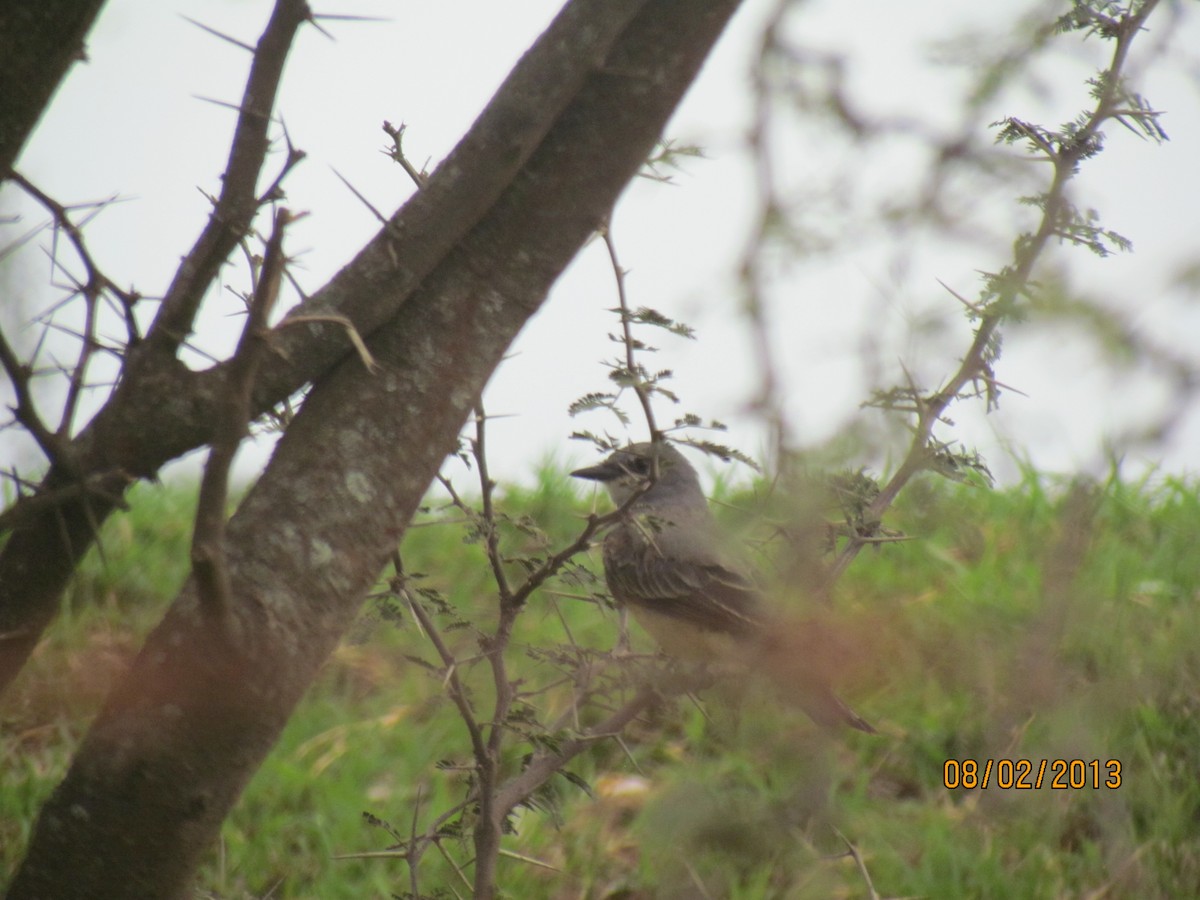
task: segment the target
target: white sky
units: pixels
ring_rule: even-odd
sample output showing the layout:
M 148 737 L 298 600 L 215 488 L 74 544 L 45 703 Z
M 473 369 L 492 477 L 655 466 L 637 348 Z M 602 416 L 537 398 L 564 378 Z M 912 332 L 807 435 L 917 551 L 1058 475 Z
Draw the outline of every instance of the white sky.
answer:
M 76 67 L 17 165 L 22 173 L 63 203 L 128 198 L 103 212 L 85 231 L 94 255 L 111 278 L 159 295 L 208 215 L 202 190 L 216 193 L 234 120 L 231 111 L 196 97 L 238 101 L 250 56 L 185 22 L 186 15 L 253 44 L 271 10 L 269 0 L 111 0 L 89 42 L 89 64 Z M 414 162 L 435 166 L 463 134 L 510 68 L 558 10 L 558 0 L 327 3 L 318 10 L 386 17 L 385 23 L 328 23 L 335 42 L 305 28 L 288 66 L 278 114 L 308 158 L 286 183 L 290 208 L 311 214 L 289 234 L 289 252 L 303 251 L 300 280 L 311 291 L 341 267 L 378 227 L 374 219 L 337 179 L 335 168 L 385 213 L 394 210 L 413 190 L 402 170 L 384 156 L 383 120 L 409 125 L 405 146 Z M 742 140 L 750 109 L 748 72 L 760 23 L 773 4 L 749 0 L 666 132 L 670 137 L 703 145 L 709 159 L 690 161 L 671 187 L 638 180 L 619 205 L 614 228 L 634 305 L 651 305 L 698 328 L 696 342 L 648 334 L 686 409 L 731 425 L 726 441 L 754 454 L 763 450 L 763 432 L 746 408 L 760 373 L 737 309 L 736 268 L 753 212 L 753 183 Z M 1004 186 L 979 193 L 975 216 L 997 236 L 990 244 L 953 243 L 916 234 L 884 240 L 865 236 L 852 252 L 794 260 L 770 293 L 773 344 L 790 431 L 801 442 L 822 440 L 855 415 L 873 377 L 900 378 L 899 359 L 928 386 L 949 374 L 970 339 L 967 323 L 936 279 L 973 298 L 980 288 L 976 271 L 999 268 L 1015 231 L 1017 190 Z M 1171 143 L 1156 147 L 1113 125 L 1107 151 L 1085 167 L 1077 199 L 1134 242 L 1135 254 L 1101 260 L 1080 249 L 1057 253 L 1076 284 L 1126 316 L 1133 326 L 1200 366 L 1200 301 L 1172 284 L 1182 267 L 1200 263 L 1200 48 L 1200 20 L 1193 5 L 1140 89 L 1165 117 Z M 1107 368 L 1093 346 L 1062 328 L 1010 330 L 996 377 L 1029 395 L 1006 394 L 998 414 L 960 405 L 951 412 L 965 441 L 979 448 L 1003 481 L 1016 475 L 1006 446 L 1045 470 L 1103 472 L 1109 442 L 1146 420 L 1171 415 L 1181 422 L 1162 446 L 1131 448 L 1129 462 L 1195 472 L 1200 423 L 1197 405 L 1173 411 L 1161 383 L 1141 371 Z M 615 354 L 612 275 L 601 244 L 584 249 L 498 371 L 485 399 L 492 423 L 493 473 L 523 480 L 546 454 L 581 460 L 590 451 L 566 437 L 577 427 L 615 430 L 617 423 L 597 412 L 572 421 L 565 409 L 580 394 L 608 387 L 601 361 Z M 968 28 L 999 39 L 1003 5 L 930 0 L 887 4 L 812 0 L 795 20 L 806 45 L 846 53 L 856 96 L 870 111 L 951 125 L 963 74 L 930 61 L 930 44 Z M 901 141 L 887 152 L 860 156 L 814 124 L 781 136 L 781 178 L 791 189 L 819 189 L 849 177 L 859 203 L 904 193 L 913 186 L 912 149 Z M 1107 50 L 1094 40 L 1046 60 L 1043 82 L 1016 89 L 979 115 L 983 125 L 1009 114 L 1052 125 L 1072 117 L 1089 103 L 1082 83 Z M 212 353 L 225 354 L 239 330 L 238 304 L 226 291 L 206 312 L 199 343 Z M 0 226 L 1 247 L 47 218 L 12 190 L 4 191 L 2 213 L 22 220 Z M 18 282 L 28 309 L 45 305 L 46 256 L 26 251 Z M 251 474 L 269 451 L 268 441 L 242 452 L 241 472 Z M 22 453 L 12 431 L 0 433 L 5 466 Z M 244 287 L 241 269 L 228 269 L 228 284 Z

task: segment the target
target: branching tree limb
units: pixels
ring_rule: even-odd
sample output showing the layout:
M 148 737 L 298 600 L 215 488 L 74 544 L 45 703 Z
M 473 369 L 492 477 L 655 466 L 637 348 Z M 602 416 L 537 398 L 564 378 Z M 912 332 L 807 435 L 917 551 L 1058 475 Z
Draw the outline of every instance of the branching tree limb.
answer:
M 588 731 L 554 751 L 539 750 L 531 759 L 535 774 L 519 784 L 531 786 L 525 795 L 513 795 L 501 762 L 506 745 L 521 736 L 512 719 L 516 702 L 529 699 L 530 691 L 520 692 L 510 676 L 506 656 L 513 647 L 514 628 L 531 595 L 579 554 L 587 550 L 595 534 L 624 515 L 640 493 L 604 516 L 590 515 L 580 533 L 564 547 L 528 569 L 522 582 L 515 587 L 509 577 L 500 541 L 501 514 L 497 510 L 488 464 L 486 434 L 487 417 L 481 404 L 474 408 L 474 431 L 470 444 L 480 489 L 480 508 L 471 508 L 448 479 L 438 476 L 454 507 L 464 514 L 472 534 L 480 535 L 496 589 L 497 613 L 495 626 L 481 635 L 479 642 L 489 666 L 494 699 L 485 741 L 483 730 L 458 673 L 464 662 L 455 657 L 418 601 L 405 592 L 404 596 L 442 661 L 446 688 L 469 734 L 474 765 L 467 805 L 477 808 L 472 833 L 474 848 L 473 897 L 490 897 L 496 889 L 498 858 L 505 853 L 501 845 L 507 820 L 517 803 L 523 802 L 589 744 L 617 733 L 605 727 Z M 424 847 L 439 840 L 443 815 L 431 826 L 405 843 L 405 854 L 414 880 Z M 643 692 L 623 710 L 629 718 L 611 717 L 607 724 L 630 721 L 648 706 Z M 393 562 L 400 573 L 398 554 Z M 552 732 L 563 726 L 561 722 L 548 731 Z
M 351 620 L 401 536 L 479 394 L 510 342 L 634 175 L 737 4 L 731 0 L 649 0 L 582 79 L 577 93 L 469 232 L 452 244 L 395 315 L 367 339 L 381 372 L 372 375 L 352 357 L 316 384 L 277 447 L 270 464 L 228 524 L 226 541 L 236 639 L 219 644 L 207 639 L 194 582 L 187 585 L 96 719 L 65 780 L 42 810 L 31 846 L 9 893 L 11 900 L 40 896 L 173 897 L 186 895 L 192 871 L 242 788 L 273 744 L 293 708 Z M 576 2 L 563 15 L 591 36 L 587 10 L 604 22 L 611 5 Z M 342 276 L 378 286 L 404 275 L 389 265 L 384 271 Z M 527 123 L 530 110 L 522 106 L 508 113 Z M 428 196 L 435 179 L 414 200 Z
M 136 325 L 131 325 L 119 385 L 90 424 L 77 437 L 69 434 L 79 391 L 83 386 L 87 359 L 93 348 L 90 330 L 81 335 L 81 356 L 73 372 L 55 455 L 34 499 L 48 494 L 62 501 L 48 507 L 19 500 L 11 520 L 17 525 L 0 554 L 0 691 L 12 681 L 55 612 L 60 595 L 76 565 L 94 540 L 96 529 L 118 505 L 128 485 L 138 477 L 149 477 L 181 450 L 177 440 L 199 446 L 209 439 L 231 375 L 226 367 L 202 394 L 208 407 L 198 410 L 197 378 L 174 355 L 189 331 L 198 305 L 224 261 L 248 230 L 262 203 L 254 192 L 267 150 L 271 110 L 286 57 L 298 28 L 310 14 L 302 0 L 279 0 L 255 54 L 221 194 L 207 227 L 185 258 L 145 341 L 136 341 Z M 204 423 L 176 424 L 173 439 L 151 439 L 154 419 L 170 410 L 188 420 L 200 413 Z M 101 288 L 127 298 L 126 317 L 129 324 L 133 297 L 115 291 L 112 280 L 106 277 L 84 296 L 89 305 L 88 328 L 94 327 L 94 307 Z M 81 244 L 76 244 L 92 282 L 101 275 Z M 84 492 L 62 490 L 82 481 L 96 487 Z
M 472 128 L 423 187 L 333 280 L 292 312 L 306 324 L 293 327 L 286 318 L 270 341 L 275 350 L 261 366 L 252 398 L 252 414 L 257 417 L 328 371 L 354 349 L 346 334 L 368 336 L 395 315 L 416 289 L 497 202 L 561 116 L 584 114 L 583 91 L 598 76 L 615 43 L 647 0 L 574 0 L 562 12 L 516 66 Z M 164 463 L 209 441 L 229 375 L 228 362 L 196 374 L 164 351 L 180 339 L 179 329 L 189 323 L 200 268 L 211 264 L 211 248 L 245 232 L 241 226 L 225 232 L 215 218 L 189 255 L 194 262 L 174 280 L 174 312 L 159 320 L 161 352 L 142 354 L 128 364 L 121 385 L 88 426 L 71 443 L 74 471 L 51 467 L 40 489 L 64 502 L 9 518 L 22 524 L 0 552 L 0 691 L 12 681 L 57 609 L 59 597 L 75 565 L 94 539 L 93 524 L 102 522 L 115 507 L 106 497 L 120 498 L 132 479 L 152 476 Z M 242 114 L 248 134 L 262 121 L 263 107 L 245 105 Z M 60 490 L 81 477 L 101 489 L 83 494 Z M 230 154 L 231 163 L 248 158 L 246 151 Z M 237 206 L 251 202 L 243 189 Z M 260 47 L 275 48 L 276 42 L 262 41 Z

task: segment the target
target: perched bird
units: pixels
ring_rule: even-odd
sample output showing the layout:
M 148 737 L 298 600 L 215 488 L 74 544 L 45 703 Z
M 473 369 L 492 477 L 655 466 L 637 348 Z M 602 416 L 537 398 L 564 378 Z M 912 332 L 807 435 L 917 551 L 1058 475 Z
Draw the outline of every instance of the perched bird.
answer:
M 572 471 L 572 476 L 604 483 L 618 508 L 633 499 L 622 518 L 605 537 L 603 554 L 606 579 L 616 603 L 625 606 L 668 655 L 683 660 L 725 666 L 731 664 L 761 669 L 817 723 L 828 728 L 841 724 L 872 733 L 876 730 L 842 702 L 832 691 L 821 673 L 805 667 L 805 660 L 796 658 L 800 644 L 789 640 L 768 612 L 758 587 L 724 551 L 721 534 L 701 489 L 696 471 L 676 448 L 665 442 L 646 443 L 621 448 L 597 465 Z

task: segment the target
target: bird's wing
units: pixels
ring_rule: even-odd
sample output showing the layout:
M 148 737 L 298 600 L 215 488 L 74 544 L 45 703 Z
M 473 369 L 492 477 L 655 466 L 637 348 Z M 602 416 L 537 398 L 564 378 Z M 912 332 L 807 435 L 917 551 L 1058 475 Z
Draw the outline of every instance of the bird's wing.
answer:
M 841 724 L 871 733 L 875 730 L 835 695 L 822 672 L 814 671 L 806 643 L 789 639 L 789 630 L 777 630 L 769 621 L 760 593 L 752 580 L 722 558 L 705 520 L 690 519 L 685 512 L 670 519 L 663 517 L 651 528 L 632 520 L 620 524 L 607 534 L 604 546 L 605 571 L 610 590 L 617 602 L 628 605 L 668 653 L 708 661 L 713 654 L 711 643 L 702 637 L 697 651 L 688 633 L 699 630 L 719 637 L 718 644 L 732 636 L 742 648 L 743 659 L 765 670 L 784 698 L 798 706 L 825 728 Z M 654 615 L 639 617 L 640 610 Z
M 640 540 L 627 529 L 618 528 L 611 532 L 605 543 L 605 568 L 610 589 L 618 602 L 640 606 L 652 611 L 710 631 L 735 635 L 752 635 L 761 627 L 761 598 L 753 582 L 742 574 L 714 560 L 691 560 L 665 554 L 657 544 Z

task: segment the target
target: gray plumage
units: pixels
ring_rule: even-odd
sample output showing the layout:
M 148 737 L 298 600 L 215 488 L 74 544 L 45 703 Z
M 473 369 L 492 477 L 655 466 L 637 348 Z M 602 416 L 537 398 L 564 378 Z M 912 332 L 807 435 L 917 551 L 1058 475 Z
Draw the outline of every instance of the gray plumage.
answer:
M 571 472 L 573 476 L 603 483 L 618 507 L 637 495 L 621 520 L 610 530 L 604 541 L 604 568 L 611 593 L 656 640 L 669 656 L 697 662 L 741 665 L 762 669 L 819 724 L 830 727 L 841 723 L 870 733 L 875 730 L 837 698 L 817 672 L 805 671 L 804 660 L 794 658 L 797 645 L 781 640 L 771 627 L 771 618 L 755 583 L 723 548 L 722 536 L 701 489 L 696 472 L 679 451 L 668 443 L 637 443 L 614 452 L 600 464 Z

